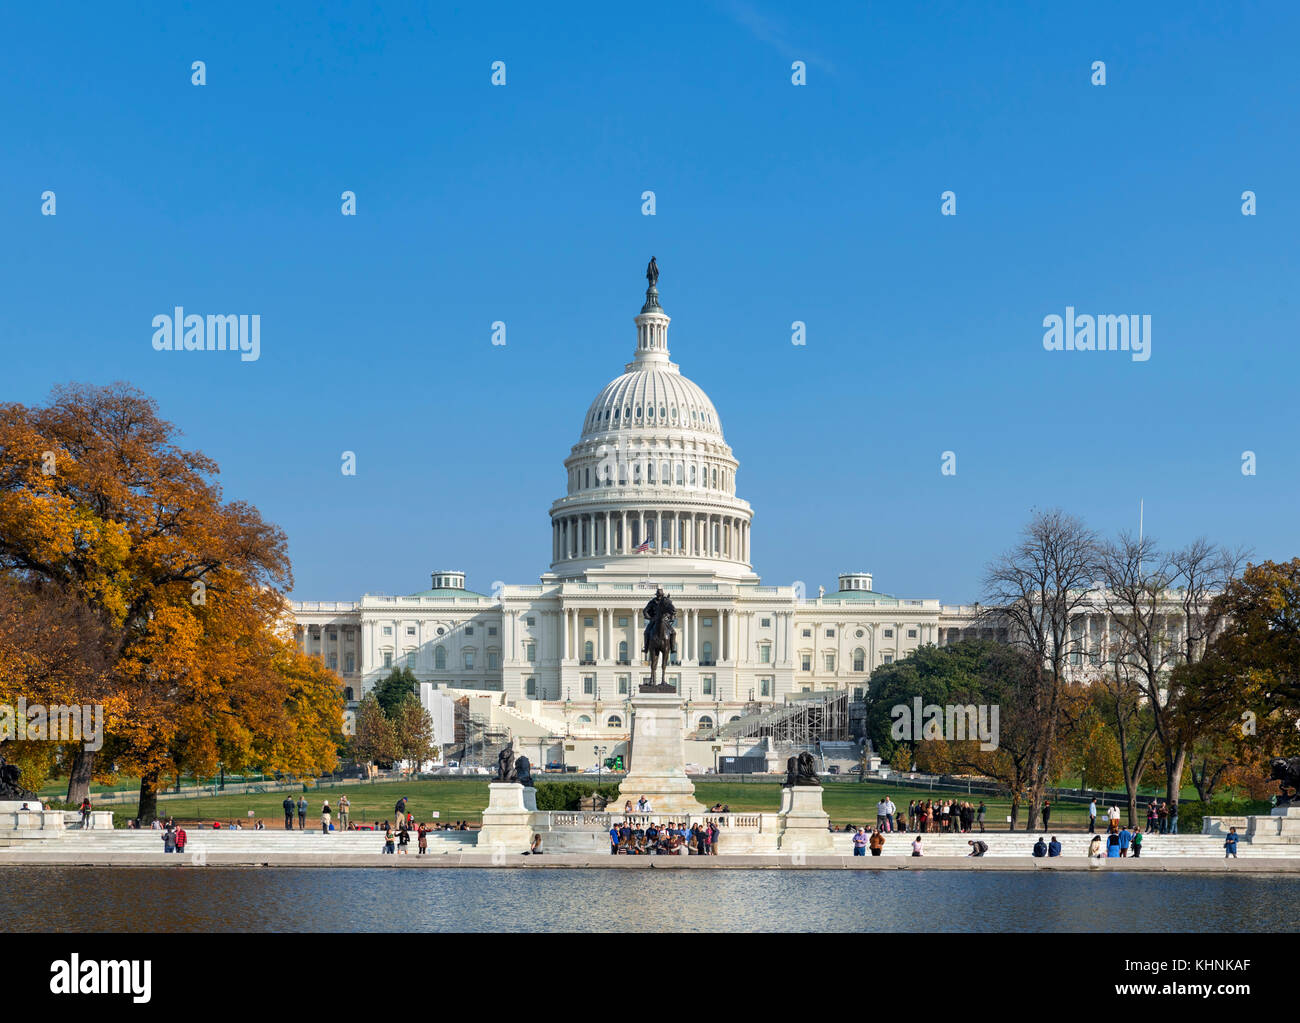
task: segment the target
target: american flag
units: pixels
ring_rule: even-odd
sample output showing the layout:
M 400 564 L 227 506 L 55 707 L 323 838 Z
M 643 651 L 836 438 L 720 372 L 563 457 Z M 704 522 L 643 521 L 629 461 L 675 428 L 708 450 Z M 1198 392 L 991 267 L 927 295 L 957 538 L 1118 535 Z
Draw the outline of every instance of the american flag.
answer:
M 647 552 L 652 547 L 652 541 L 647 540 L 638 545 L 634 548 L 634 552 L 639 553 Z

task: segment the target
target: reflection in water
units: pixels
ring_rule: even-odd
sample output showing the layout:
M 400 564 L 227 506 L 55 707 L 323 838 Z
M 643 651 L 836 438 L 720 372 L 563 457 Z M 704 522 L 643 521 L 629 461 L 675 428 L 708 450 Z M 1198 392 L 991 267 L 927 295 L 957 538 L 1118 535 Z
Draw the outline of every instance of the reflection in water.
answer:
M 293 868 L 239 869 L 0 867 L 0 931 L 391 931 L 390 906 L 403 905 L 403 928 L 428 931 L 486 931 L 507 928 L 519 932 L 606 931 L 632 918 L 643 931 L 1093 931 L 1160 930 L 1210 932 L 1230 930 L 1300 931 L 1300 879 L 1295 876 L 1085 873 L 756 870 L 445 869 Z

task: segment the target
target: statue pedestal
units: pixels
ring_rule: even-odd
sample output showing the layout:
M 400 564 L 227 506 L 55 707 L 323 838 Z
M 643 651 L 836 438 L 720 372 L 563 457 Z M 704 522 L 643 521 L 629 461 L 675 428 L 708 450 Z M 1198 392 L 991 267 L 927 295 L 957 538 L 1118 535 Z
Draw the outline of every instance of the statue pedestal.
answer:
M 829 829 L 829 815 L 822 809 L 823 790 L 822 786 L 791 786 L 782 788 L 782 802 L 778 817 L 778 848 L 781 853 L 796 852 L 818 854 L 834 854 L 833 836 Z
M 1249 844 L 1275 844 L 1300 845 L 1300 804 L 1288 804 L 1274 807 L 1268 816 L 1254 815 L 1248 817 L 1245 839 Z
M 534 823 L 537 812 L 535 789 L 518 783 L 491 783 L 489 787 L 489 805 L 484 812 L 476 844 L 476 850 L 490 852 L 522 853 L 529 850 L 533 835 L 537 833 Z
M 685 773 L 685 717 L 682 701 L 678 693 L 639 693 L 631 698 L 632 716 L 629 772 L 620 784 L 617 804 L 609 806 L 610 812 L 621 812 L 623 803 L 631 801 L 634 806 L 641 796 L 646 796 L 654 814 L 688 814 L 705 812 L 706 808 L 694 798 L 694 785 Z

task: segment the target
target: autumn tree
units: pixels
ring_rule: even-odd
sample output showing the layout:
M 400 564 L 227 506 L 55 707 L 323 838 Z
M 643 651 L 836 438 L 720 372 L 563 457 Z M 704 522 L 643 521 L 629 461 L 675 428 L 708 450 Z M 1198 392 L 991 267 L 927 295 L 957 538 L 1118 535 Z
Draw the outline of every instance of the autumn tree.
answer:
M 1056 748 L 1058 725 L 1061 719 L 1066 667 L 1072 654 L 1079 651 L 1080 641 L 1074 627 L 1092 603 L 1098 563 L 1098 537 L 1082 521 L 1059 510 L 1036 513 L 1024 529 L 1016 545 L 989 564 L 985 578 L 987 610 L 980 615 L 984 622 L 1006 628 L 1008 641 L 1025 652 L 1034 666 L 1027 703 L 1021 709 L 1025 717 L 1026 737 L 1030 744 L 1027 754 L 1028 828 L 1033 829 L 1053 773 L 1052 766 L 1060 754 Z
M 176 445 L 177 428 L 159 417 L 155 401 L 121 383 L 108 386 L 72 385 L 55 389 L 48 407 L 0 404 L 0 576 L 23 583 L 49 585 L 88 608 L 98 628 L 110 690 L 128 705 L 111 734 L 116 754 L 141 772 L 141 813 L 150 809 L 160 775 L 182 764 L 247 763 L 261 756 L 310 764 L 328 761 L 317 753 L 333 731 L 342 707 L 326 694 L 327 677 L 293 660 L 281 649 L 285 593 L 292 584 L 285 536 L 244 502 L 224 502 L 213 460 Z M 67 798 L 76 803 L 86 794 L 94 771 L 94 754 L 80 749 L 72 760 Z M 312 727 L 325 730 L 277 741 L 271 729 L 291 719 L 295 700 L 310 703 Z M 310 697 L 300 690 L 309 677 Z
M 408 763 L 409 770 L 419 770 L 419 765 L 436 757 L 437 747 L 432 718 L 415 695 L 408 695 L 399 705 L 391 719 L 397 756 Z
M 395 730 L 380 706 L 373 690 L 365 694 L 357 709 L 355 732 L 349 745 L 349 751 L 356 761 L 367 766 L 368 773 L 372 773 L 376 763 L 390 763 L 399 756 Z

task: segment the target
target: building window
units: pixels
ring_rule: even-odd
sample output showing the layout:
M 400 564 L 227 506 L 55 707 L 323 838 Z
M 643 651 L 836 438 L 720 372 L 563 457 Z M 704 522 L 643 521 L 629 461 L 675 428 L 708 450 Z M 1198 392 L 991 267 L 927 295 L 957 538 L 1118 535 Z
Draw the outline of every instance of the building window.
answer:
M 917 639 L 917 629 L 909 629 L 907 632 L 907 638 L 912 639 Z
M 760 623 L 762 628 L 769 628 L 771 624 L 770 618 L 761 618 Z
M 383 626 L 382 634 L 385 636 L 390 636 L 394 633 L 391 625 Z
M 811 638 L 812 634 L 812 629 L 802 629 L 802 638 Z
M 345 660 L 345 672 L 350 674 L 355 671 L 355 654 L 351 653 L 347 653 Z
M 413 626 L 408 626 L 406 629 L 407 636 L 416 636 L 416 628 Z
M 594 663 L 594 645 L 592 641 L 585 641 L 583 649 L 583 660 L 587 663 Z
M 498 667 L 498 655 L 496 650 L 489 650 L 487 653 L 487 668 L 494 669 Z
M 811 654 L 807 653 L 800 654 L 801 660 L 801 670 L 805 672 L 811 671 Z
M 413 668 L 416 662 L 416 651 L 409 649 L 404 653 L 405 666 Z
M 618 648 L 618 662 L 621 664 L 630 664 L 628 653 L 628 642 L 625 640 L 620 642 Z
M 526 660 L 531 663 L 536 663 L 536 642 L 529 642 L 525 644 Z
M 885 628 L 883 634 L 885 638 L 893 638 L 894 633 L 892 628 Z
M 532 616 L 528 616 L 526 619 L 526 624 L 531 627 L 536 625 L 536 619 Z
M 584 714 L 579 716 L 576 721 L 580 724 L 590 724 L 591 720 L 590 716 Z
M 826 632 L 826 638 L 835 638 L 835 629 L 828 629 Z
M 595 675 L 585 675 L 582 677 L 583 693 L 586 695 L 590 695 L 594 693 L 594 687 Z
M 622 727 L 622 720 L 620 716 L 616 715 L 611 715 L 607 721 L 607 727 L 612 728 L 618 728 Z
M 856 631 L 856 638 L 862 638 L 864 634 L 862 629 L 860 629 Z
M 759 650 L 759 662 L 765 664 L 771 662 L 771 646 L 765 643 L 760 645 Z
M 701 677 L 702 685 L 702 694 L 705 696 L 714 696 L 715 676 L 706 674 Z
M 853 670 L 856 672 L 863 672 L 865 669 L 865 653 L 862 648 L 856 648 L 853 654 Z
M 435 670 L 446 670 L 446 651 L 444 647 L 439 646 L 435 648 L 434 654 Z
M 835 655 L 831 653 L 824 654 L 825 670 L 832 673 L 835 671 Z
M 620 616 L 618 619 L 618 627 L 628 627 L 628 616 Z
M 696 726 L 700 730 L 712 729 L 714 725 L 713 718 L 709 715 L 701 715 Z
M 864 698 L 864 687 L 854 687 L 853 694 L 853 698 L 855 702 L 862 702 Z
M 474 650 L 466 650 L 464 653 L 464 666 L 466 670 L 470 671 L 474 670 Z
M 630 676 L 625 674 L 621 674 L 617 676 L 618 693 L 622 695 L 628 695 L 630 683 Z
M 713 655 L 713 647 L 711 641 L 704 641 L 701 645 L 701 664 L 710 665 L 714 664 Z
M 532 676 L 528 676 L 525 682 L 525 689 L 526 695 L 530 698 L 536 698 L 536 678 Z
M 383 655 L 383 666 L 386 668 L 391 668 L 393 663 L 393 655 L 391 651 L 385 651 Z
M 352 687 L 345 687 L 345 700 L 348 702 L 354 702 L 354 691 Z
M 760 681 L 760 695 L 763 697 L 770 697 L 771 693 L 771 680 L 768 678 L 762 678 Z
M 337 670 L 338 666 L 338 658 L 336 653 L 329 653 L 328 665 L 331 670 Z
M 591 617 L 584 617 L 584 627 L 594 627 L 594 619 Z
M 706 628 L 713 627 L 713 617 L 701 617 L 701 626 Z
M 680 675 L 676 674 L 668 674 L 667 679 L 669 684 L 673 685 L 676 690 L 680 693 L 681 689 L 681 684 Z
M 893 655 L 889 654 L 885 654 L 883 657 L 883 664 L 889 664 L 893 663 Z
M 497 627 L 493 626 L 488 626 L 488 637 L 497 636 Z
M 465 631 L 465 636 L 473 636 L 473 626 L 466 626 Z

